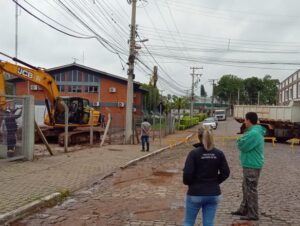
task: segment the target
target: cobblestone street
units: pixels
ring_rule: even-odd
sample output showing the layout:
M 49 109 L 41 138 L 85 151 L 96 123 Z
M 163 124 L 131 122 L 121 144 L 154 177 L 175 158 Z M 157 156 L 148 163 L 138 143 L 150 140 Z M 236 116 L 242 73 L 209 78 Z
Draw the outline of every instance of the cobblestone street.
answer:
M 13 210 L 55 192 L 62 192 L 66 191 L 73 192 L 84 187 L 89 186 L 102 177 L 114 171 L 129 161 L 149 153 L 140 151 L 141 145 L 108 145 L 101 148 L 95 146 L 81 146 L 81 150 L 72 151 L 68 153 L 60 154 L 51 157 L 47 156 L 41 157 L 37 160 L 24 162 L 1 162 L 0 167 L 0 215 Z M 154 142 L 151 140 L 151 144 L 150 153 L 162 147 L 168 146 L 168 139 L 182 139 L 192 132 L 190 131 L 183 132 L 179 131 L 175 134 L 171 135 L 167 138 L 162 140 L 162 145 L 160 145 L 159 139 L 156 138 Z
M 182 225 L 186 188 L 182 183 L 182 169 L 187 153 L 193 148 L 188 143 L 154 156 L 122 170 L 118 170 L 113 176 L 94 184 L 91 188 L 80 190 L 62 204 L 33 215 L 13 224 L 14 226 L 57 225 L 67 225 L 138 226 L 167 226 Z M 271 143 L 266 143 L 266 163 L 260 178 L 259 187 L 260 220 L 256 222 L 251 222 L 247 225 L 274 226 L 300 226 L 300 180 L 298 175 L 300 168 L 300 154 L 299 145 L 292 149 L 286 144 L 276 144 L 274 148 Z M 231 169 L 231 177 L 222 184 L 222 200 L 218 211 L 215 225 L 230 225 L 239 219 L 231 216 L 230 212 L 236 210 L 241 200 L 242 171 L 239 165 L 238 155 L 234 139 L 224 143 L 217 140 L 217 146 L 224 151 Z M 229 136 L 235 134 L 239 125 L 231 120 L 220 122 L 219 127 L 215 132 L 216 136 L 225 134 Z M 201 222 L 200 216 L 198 222 L 199 226 Z

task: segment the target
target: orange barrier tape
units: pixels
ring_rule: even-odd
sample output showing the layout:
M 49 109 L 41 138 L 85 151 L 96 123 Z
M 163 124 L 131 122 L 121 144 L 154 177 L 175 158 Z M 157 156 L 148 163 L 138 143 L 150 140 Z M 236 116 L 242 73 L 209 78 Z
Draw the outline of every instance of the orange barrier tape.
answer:
M 214 136 L 215 141 L 219 140 L 223 141 L 222 142 L 223 147 L 225 145 L 225 141 L 232 140 L 236 140 L 240 137 L 238 136 Z
M 295 143 L 297 143 L 299 144 L 300 143 L 300 139 L 298 138 L 293 138 L 289 140 L 291 143 L 290 148 L 292 148 L 293 150 Z
M 181 143 L 182 142 L 186 145 L 190 146 L 190 143 L 189 145 L 188 141 L 192 141 L 195 140 L 195 136 L 193 136 L 189 138 L 178 138 L 168 139 L 169 148 L 171 149 L 175 146 L 176 146 L 177 143 Z
M 274 148 L 275 145 L 276 137 L 264 137 L 264 140 L 271 140 L 272 141 L 272 145 Z

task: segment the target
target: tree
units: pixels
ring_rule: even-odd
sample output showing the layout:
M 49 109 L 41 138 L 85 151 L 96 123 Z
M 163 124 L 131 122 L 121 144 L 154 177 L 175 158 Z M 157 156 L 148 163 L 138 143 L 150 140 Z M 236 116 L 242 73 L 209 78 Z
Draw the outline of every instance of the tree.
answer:
M 172 99 L 173 101 L 173 107 L 178 110 L 178 121 L 180 121 L 180 110 L 187 107 L 188 103 L 186 99 L 187 98 L 182 97 L 178 97 L 174 95 Z
M 148 112 L 155 111 L 157 106 L 159 102 L 159 97 L 160 97 L 158 89 L 152 85 L 143 84 L 142 87 L 144 89 L 148 91 L 148 93 L 147 94 L 143 96 L 143 101 L 145 108 Z
M 252 77 L 250 78 L 246 78 L 244 81 L 245 93 L 246 97 L 245 102 L 247 104 L 257 104 L 258 100 L 258 98 L 259 94 L 258 94 L 259 92 L 261 96 L 263 88 L 263 83 L 262 79 L 260 79 L 256 77 Z
M 205 89 L 204 85 L 201 85 L 201 89 L 200 87 L 201 91 L 200 90 L 201 97 L 207 97 L 207 93 Z
M 263 91 L 261 97 L 261 103 L 264 104 L 273 105 L 271 104 L 276 104 L 278 95 L 278 87 L 279 83 L 280 83 L 278 79 L 271 79 L 273 78 L 269 75 L 267 75 L 263 78 L 262 83 L 263 81 Z
M 237 104 L 239 95 L 239 100 L 240 104 L 257 104 L 259 99 L 259 104 L 275 104 L 277 99 L 278 92 L 278 88 L 279 80 L 273 79 L 270 75 L 266 75 L 263 79 L 256 77 L 252 77 L 244 79 L 244 80 L 234 75 L 225 75 L 221 77 L 218 83 L 215 87 L 215 94 L 218 99 L 222 101 L 227 101 L 231 104 Z
M 243 86 L 243 79 L 240 78 L 234 75 L 228 74 L 230 75 L 223 75 L 217 84 L 214 88 L 214 93 L 217 98 L 221 101 L 226 101 L 230 103 L 231 104 L 237 103 L 238 97 L 238 93 L 240 89 L 240 93 Z

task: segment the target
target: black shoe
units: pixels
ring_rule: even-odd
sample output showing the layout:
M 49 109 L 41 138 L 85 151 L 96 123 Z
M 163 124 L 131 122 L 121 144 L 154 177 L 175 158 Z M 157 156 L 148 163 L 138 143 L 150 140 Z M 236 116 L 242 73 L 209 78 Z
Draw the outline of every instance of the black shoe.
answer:
M 242 212 L 238 211 L 235 211 L 230 213 L 232 214 L 230 215 L 235 215 L 244 216 L 247 215 Z
M 144 148 L 143 150 L 142 148 L 141 152 L 145 152 Z
M 240 220 L 249 220 L 258 221 L 259 219 L 259 217 L 252 217 L 245 215 L 247 216 L 242 216 L 241 215 Z

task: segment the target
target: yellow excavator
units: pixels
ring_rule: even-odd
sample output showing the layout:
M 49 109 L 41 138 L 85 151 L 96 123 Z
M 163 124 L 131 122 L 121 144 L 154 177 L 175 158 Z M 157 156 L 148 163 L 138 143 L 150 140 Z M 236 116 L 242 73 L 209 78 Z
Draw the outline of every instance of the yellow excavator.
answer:
M 42 69 L 31 65 L 16 58 L 3 54 L 18 63 L 24 65 L 24 66 L 17 65 L 9 62 L 0 60 L 0 95 L 6 95 L 5 86 L 4 72 L 38 85 L 43 88 L 45 95 L 45 104 L 47 112 L 44 117 L 44 123 L 49 127 L 42 129 L 46 137 L 58 136 L 58 141 L 60 145 L 64 145 L 64 132 L 63 128 L 65 127 L 65 110 L 63 101 L 68 108 L 69 117 L 68 122 L 68 126 L 71 130 L 68 134 L 68 142 L 70 145 L 74 144 L 83 143 L 89 141 L 90 132 L 87 127 L 99 125 L 99 119 L 100 113 L 92 108 L 90 107 L 89 100 L 81 97 L 71 97 L 61 96 L 57 87 L 57 85 L 53 77 Z M 0 96 L 0 109 L 5 111 L 6 105 L 6 100 L 5 96 Z M 94 139 L 100 139 L 102 131 L 94 130 Z

